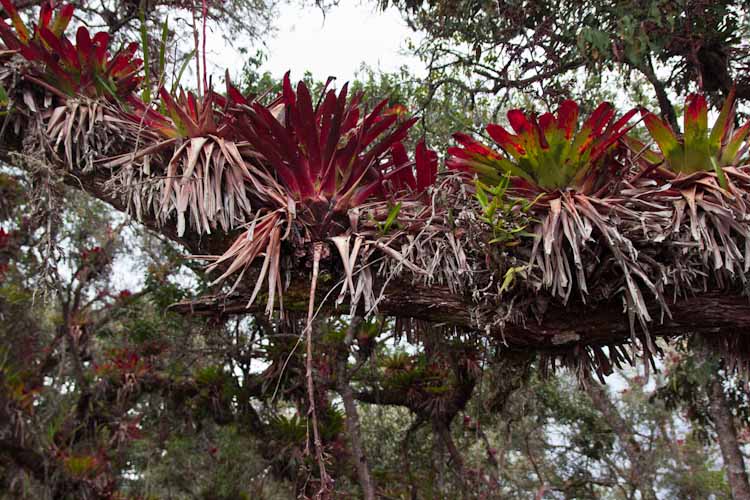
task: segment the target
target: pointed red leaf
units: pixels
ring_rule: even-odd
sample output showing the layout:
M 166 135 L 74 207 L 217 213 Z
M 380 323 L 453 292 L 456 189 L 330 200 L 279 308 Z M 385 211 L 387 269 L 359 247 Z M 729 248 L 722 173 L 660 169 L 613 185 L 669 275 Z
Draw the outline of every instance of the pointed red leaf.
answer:
M 66 4 L 59 11 L 51 25 L 50 29 L 57 37 L 62 36 L 64 32 L 69 24 L 74 12 L 74 4 Z
M 488 124 L 486 130 L 492 139 L 504 150 L 513 156 L 517 157 L 526 153 L 520 141 L 518 136 L 510 133 L 503 127 L 497 124 Z
M 399 142 L 391 146 L 391 152 L 392 162 L 380 167 L 382 171 L 389 170 L 385 178 L 391 181 L 393 188 L 395 192 L 401 191 L 407 189 L 414 190 L 416 187 L 416 182 L 412 170 L 412 163 L 409 159 L 403 144 Z
M 669 126 L 669 125 L 652 113 L 645 110 L 642 111 L 644 124 L 649 131 L 651 136 L 660 148 L 664 156 L 668 156 L 670 152 L 679 146 L 679 142 L 676 135 Z
M 698 138 L 704 137 L 707 131 L 707 116 L 708 112 L 706 98 L 701 94 L 690 94 L 686 100 L 686 109 L 684 113 L 684 128 L 685 140 L 688 142 Z
M 424 140 L 420 140 L 416 147 L 416 154 L 417 191 L 422 192 L 434 184 L 437 176 L 438 162 L 438 157 L 436 152 L 426 147 Z
M 557 127 L 564 132 L 565 138 L 569 140 L 571 139 L 578 121 L 579 112 L 579 108 L 576 102 L 572 100 L 564 100 L 560 105 L 557 112 Z
M 507 112 L 508 119 L 511 126 L 516 133 L 520 135 L 531 133 L 532 129 L 532 126 L 527 117 L 523 111 L 519 109 L 513 109 Z
M 16 31 L 18 39 L 24 44 L 28 43 L 29 39 L 29 34 L 27 29 L 20 17 L 13 3 L 9 0 L 0 0 L 0 3 L 8 15 Z

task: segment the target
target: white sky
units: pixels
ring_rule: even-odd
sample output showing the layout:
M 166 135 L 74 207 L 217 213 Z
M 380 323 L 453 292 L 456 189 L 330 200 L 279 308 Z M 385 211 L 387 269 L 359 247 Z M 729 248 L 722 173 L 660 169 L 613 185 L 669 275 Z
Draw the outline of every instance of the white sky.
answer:
M 269 58 L 261 69 L 269 71 L 274 76 L 280 77 L 289 69 L 292 73 L 292 79 L 299 78 L 309 69 L 317 80 L 324 80 L 329 76 L 336 76 L 339 84 L 354 78 L 363 63 L 385 71 L 395 71 L 404 65 L 409 66 L 412 72 L 421 73 L 424 67 L 415 57 L 403 54 L 408 38 L 414 38 L 414 34 L 407 26 L 396 9 L 389 9 L 385 12 L 376 9 L 373 1 L 344 0 L 339 6 L 333 7 L 325 15 L 315 7 L 303 8 L 297 5 L 281 5 L 275 25 L 276 31 L 272 39 L 267 40 L 263 50 Z M 218 36 L 209 36 L 209 57 L 214 68 L 208 70 L 216 77 L 223 75 L 225 68 L 229 68 L 231 76 L 239 76 L 246 57 L 230 47 L 225 46 Z

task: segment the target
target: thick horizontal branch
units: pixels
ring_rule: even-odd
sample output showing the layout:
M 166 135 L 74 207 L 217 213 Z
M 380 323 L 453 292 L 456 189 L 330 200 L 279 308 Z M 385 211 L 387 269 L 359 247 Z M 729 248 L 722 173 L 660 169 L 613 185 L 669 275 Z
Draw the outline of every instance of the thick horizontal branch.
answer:
M 621 303 L 613 302 L 593 307 L 578 303 L 565 305 L 553 304 L 545 311 L 541 322 L 529 317 L 522 325 L 506 323 L 504 327 L 491 327 L 489 333 L 499 341 L 504 342 L 512 349 L 527 349 L 550 351 L 578 346 L 599 346 L 625 343 L 631 339 L 631 331 Z M 742 333 L 750 330 L 750 300 L 738 294 L 721 292 L 710 292 L 679 300 L 671 305 L 672 318 L 657 319 L 650 327 L 650 334 L 662 337 L 674 337 L 686 334 Z M 486 326 L 475 320 L 472 313 L 477 308 L 471 301 L 442 287 L 429 287 L 400 282 L 391 284 L 378 305 L 378 313 L 388 316 L 417 319 L 435 324 L 473 330 L 484 330 Z M 265 304 L 258 302 L 247 308 L 248 296 L 239 292 L 226 296 L 208 296 L 174 305 L 173 309 L 187 314 L 206 315 L 229 315 L 253 313 L 262 314 Z M 292 311 L 305 312 L 308 289 L 302 284 L 296 284 L 286 291 L 284 298 L 285 308 Z M 325 314 L 348 314 L 348 305 L 335 309 L 332 298 L 322 308 Z M 659 310 L 654 305 L 653 316 L 659 318 Z M 325 297 L 321 294 L 318 303 Z
M 506 324 L 501 328 L 496 314 L 477 307 L 471 298 L 456 294 L 444 287 L 430 287 L 395 281 L 389 284 L 378 306 L 378 313 L 399 318 L 411 318 L 429 323 L 487 332 L 501 342 L 505 342 L 510 348 L 555 351 L 564 351 L 576 346 L 601 346 L 629 342 L 631 331 L 621 303 L 617 301 L 587 306 L 579 303 L 561 304 L 553 302 L 538 318 L 529 316 L 524 323 Z M 750 327 L 750 308 L 747 299 L 736 294 L 717 291 L 681 299 L 671 305 L 672 318 L 650 324 L 651 333 L 658 336 L 671 337 L 684 334 L 742 333 Z M 246 275 L 242 289 L 230 296 L 209 296 L 174 306 L 174 310 L 186 313 L 217 315 L 257 313 L 265 304 L 264 297 L 259 296 L 255 308 L 247 309 L 249 289 L 255 285 Z M 218 231 L 205 236 L 189 230 L 184 237 L 178 237 L 175 224 L 160 225 L 154 213 L 144 213 L 143 223 L 148 227 L 183 245 L 189 253 L 222 255 L 229 247 L 237 235 Z M 71 187 L 80 189 L 122 211 L 127 209 L 125 203 L 106 188 L 112 172 L 102 167 L 87 175 L 70 173 L 67 165 L 50 165 L 62 175 L 65 183 Z M 295 276 L 284 296 L 284 306 L 291 311 L 306 311 L 309 281 L 304 261 L 300 262 L 297 269 L 288 270 Z M 32 134 L 34 130 L 22 130 L 15 137 L 9 126 L 0 139 L 0 161 L 23 164 L 23 159 L 13 154 L 23 152 L 23 134 Z M 323 305 L 325 314 L 341 314 L 350 312 L 347 305 L 336 311 L 333 304 L 337 289 Z M 27 112 L 22 117 L 24 123 L 34 123 L 33 113 Z M 651 314 L 655 318 L 661 317 L 658 307 L 654 302 Z M 317 303 L 321 304 L 328 291 L 324 286 Z

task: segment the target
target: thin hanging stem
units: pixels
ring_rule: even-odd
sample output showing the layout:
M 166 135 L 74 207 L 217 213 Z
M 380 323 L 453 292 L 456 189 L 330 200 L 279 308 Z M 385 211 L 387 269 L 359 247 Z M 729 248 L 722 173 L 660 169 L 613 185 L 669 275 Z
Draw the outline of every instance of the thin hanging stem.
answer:
M 320 476 L 321 485 L 317 497 L 322 499 L 329 486 L 331 480 L 326 471 L 326 470 L 316 411 L 314 384 L 312 370 L 312 364 L 313 348 L 312 343 L 314 306 L 316 289 L 319 270 L 319 263 L 322 252 L 322 242 L 316 242 L 313 246 L 313 266 L 310 289 L 307 323 L 305 330 L 306 340 L 306 372 L 307 388 L 313 432 L 316 459 L 318 463 Z
M 200 43 L 197 25 L 197 20 L 195 10 L 195 8 L 191 8 L 192 19 L 193 23 L 192 24 L 194 40 L 195 51 L 196 69 L 196 83 L 199 96 L 203 96 L 203 90 L 201 84 L 201 76 L 200 53 Z
M 202 5 L 202 19 L 203 23 L 202 30 L 202 42 L 203 74 L 203 85 L 204 91 L 208 91 L 207 73 L 206 52 L 206 38 L 207 40 L 206 31 L 207 19 L 208 11 L 207 0 L 203 0 Z

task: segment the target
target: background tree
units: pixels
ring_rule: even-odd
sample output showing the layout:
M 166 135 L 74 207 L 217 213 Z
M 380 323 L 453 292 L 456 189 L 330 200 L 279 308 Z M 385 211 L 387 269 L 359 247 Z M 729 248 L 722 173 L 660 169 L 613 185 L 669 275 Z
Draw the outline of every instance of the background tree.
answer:
M 748 14 L 742 2 L 693 0 L 680 2 L 670 0 L 585 2 L 561 0 L 541 1 L 388 1 L 379 3 L 383 7 L 394 6 L 401 10 L 412 29 L 425 33 L 424 41 L 416 47 L 416 52 L 428 66 L 430 87 L 454 85 L 473 96 L 496 95 L 497 110 L 504 108 L 516 91 L 544 102 L 550 109 L 561 96 L 573 96 L 585 102 L 593 89 L 613 95 L 616 88 L 620 100 L 624 89 L 634 102 L 644 104 L 644 98 L 657 101 L 661 114 L 678 130 L 673 98 L 698 89 L 713 95 L 727 95 L 733 86 L 739 99 L 750 99 L 750 83 L 746 75 L 750 57 L 748 44 Z

